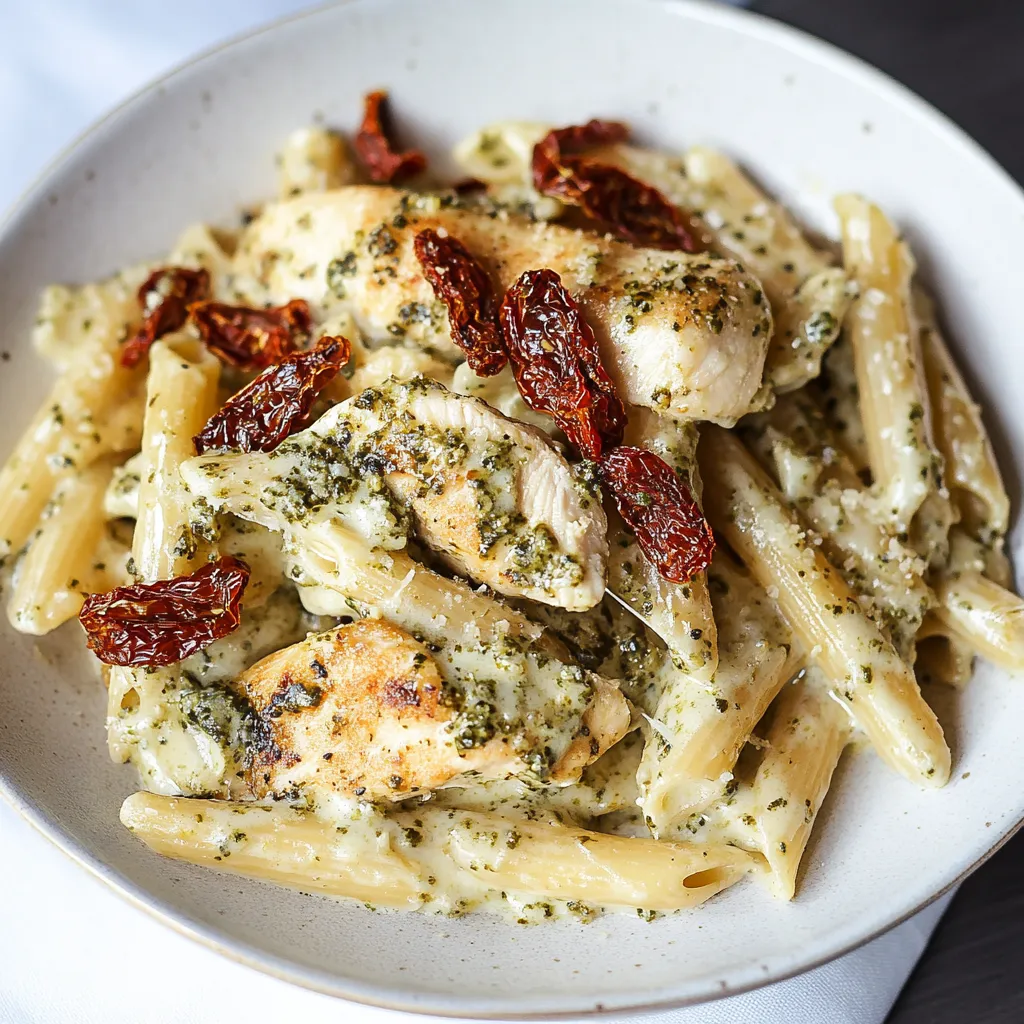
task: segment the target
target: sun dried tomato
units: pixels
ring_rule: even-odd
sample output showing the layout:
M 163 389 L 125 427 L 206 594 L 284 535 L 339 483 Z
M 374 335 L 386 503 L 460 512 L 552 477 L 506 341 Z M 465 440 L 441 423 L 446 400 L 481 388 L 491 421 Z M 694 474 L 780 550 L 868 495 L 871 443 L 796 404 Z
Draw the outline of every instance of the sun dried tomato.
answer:
M 257 309 L 214 302 L 203 302 L 192 305 L 189 314 L 206 346 L 225 363 L 246 370 L 262 369 L 277 362 L 296 349 L 296 341 L 307 338 L 312 324 L 308 304 L 302 299 L 293 299 L 284 306 Z
M 79 616 L 90 649 L 106 664 L 124 666 L 162 666 L 181 661 L 235 630 L 240 622 L 240 600 L 250 578 L 250 570 L 246 563 L 231 556 L 224 556 L 189 575 L 150 583 L 137 583 L 87 597 Z
M 426 156 L 418 150 L 394 151 L 388 139 L 384 125 L 387 97 L 386 91 L 375 91 L 364 96 L 364 114 L 362 123 L 355 139 L 355 149 L 360 159 L 367 169 L 373 181 L 383 183 L 396 182 L 422 172 L 427 166 Z
M 452 235 L 442 236 L 430 228 L 416 234 L 414 245 L 415 254 L 435 294 L 447 306 L 453 339 L 465 353 L 470 366 L 479 376 L 493 376 L 506 366 L 507 358 L 498 322 L 498 306 L 489 276 L 467 249 Z
M 148 351 L 151 345 L 162 336 L 183 326 L 187 318 L 189 306 L 206 298 L 209 292 L 209 273 L 204 269 L 195 270 L 177 267 L 166 267 L 154 271 L 138 290 L 138 301 L 145 314 L 144 323 L 121 351 L 121 364 L 126 367 L 134 367 Z
M 673 582 L 684 583 L 709 566 L 715 546 L 713 533 L 690 489 L 670 465 L 650 451 L 630 446 L 619 446 L 606 452 L 599 461 L 602 479 L 612 495 L 621 517 L 631 527 L 644 554 L 664 578 Z
M 573 445 L 589 458 L 597 459 L 605 446 L 621 442 L 626 419 L 625 409 L 600 359 L 594 334 L 571 295 L 565 290 L 557 273 L 549 269 L 526 271 L 505 294 L 499 315 L 516 383 L 525 401 L 533 409 L 551 414 Z
M 625 241 L 641 246 L 696 252 L 700 235 L 686 216 L 657 189 L 616 167 L 579 154 L 579 150 L 622 141 L 629 132 L 621 123 L 592 120 L 586 124 L 551 131 L 534 147 L 532 165 L 534 187 L 540 192 L 581 208 L 585 214 Z
M 311 350 L 292 353 L 260 373 L 253 381 L 230 398 L 193 439 L 197 453 L 201 454 L 211 449 L 233 449 L 247 451 L 272 451 L 288 436 L 303 426 L 319 394 L 350 358 L 350 344 L 344 337 L 323 337 Z
M 583 125 L 573 125 L 551 131 L 534 147 L 534 163 L 536 164 L 538 150 L 556 165 L 561 156 L 579 153 L 584 150 L 625 141 L 629 134 L 629 127 L 621 122 L 592 119 Z

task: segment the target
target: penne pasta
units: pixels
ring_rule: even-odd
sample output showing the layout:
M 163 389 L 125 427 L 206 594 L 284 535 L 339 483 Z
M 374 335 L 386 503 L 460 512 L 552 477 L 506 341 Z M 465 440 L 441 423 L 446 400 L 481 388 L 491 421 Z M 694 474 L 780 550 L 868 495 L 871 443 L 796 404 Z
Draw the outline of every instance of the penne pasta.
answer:
M 915 674 L 921 684 L 932 683 L 943 683 L 962 688 L 970 679 L 973 673 L 975 652 L 972 646 L 950 628 L 933 612 L 928 612 L 919 631 L 916 650 Z
M 717 670 L 710 682 L 704 682 L 667 665 L 662 669 L 672 677 L 665 685 L 651 721 L 651 729 L 637 776 L 645 819 L 656 835 L 663 834 L 712 802 L 733 784 L 733 770 L 742 749 L 779 689 L 791 678 L 802 660 L 792 641 L 788 628 L 765 593 L 723 551 L 717 552 L 709 574 L 710 592 L 719 624 L 720 655 Z
M 933 440 L 932 414 L 921 354 L 921 342 L 912 303 L 911 280 L 916 265 L 908 247 L 880 210 L 857 195 L 838 196 L 835 203 L 842 227 L 844 264 L 857 283 L 859 294 L 848 313 L 847 328 L 851 343 L 870 464 L 880 503 L 900 531 L 915 530 L 914 545 L 929 560 L 940 564 L 946 553 L 946 536 L 954 517 L 941 476 L 941 461 Z
M 710 427 L 703 434 L 699 452 L 708 516 L 771 597 L 775 598 L 811 662 L 818 664 L 833 682 L 834 690 L 870 739 L 876 752 L 895 770 L 924 786 L 942 786 L 949 778 L 950 754 L 937 718 L 922 697 L 912 672 L 874 623 L 869 619 L 841 576 L 809 538 L 794 514 L 785 506 L 781 494 L 746 449 L 732 434 Z
M 110 460 L 101 460 L 59 485 L 19 567 L 9 607 L 9 618 L 15 629 L 35 635 L 44 635 L 78 615 L 87 594 L 107 589 L 114 569 L 98 558 L 106 528 L 103 507 L 104 496 L 114 470 Z
M 972 533 L 988 544 L 999 543 L 1007 531 L 1009 520 L 1009 500 L 978 405 L 972 400 L 966 385 L 950 354 L 937 325 L 933 301 L 919 288 L 914 294 L 916 314 L 921 326 L 921 343 L 937 448 L 943 457 L 945 478 L 959 510 L 961 520 Z
M 776 321 L 766 361 L 765 381 L 779 393 L 795 390 L 819 374 L 823 356 L 836 339 L 851 299 L 845 270 L 835 265 L 831 254 L 810 244 L 788 212 L 780 205 L 772 201 L 725 154 L 703 147 L 692 147 L 685 156 L 689 209 L 697 211 L 720 249 L 736 256 L 759 278 L 770 301 Z
M 115 355 L 101 344 L 81 350 L 80 356 L 62 374 L 0 472 L 0 557 L 17 553 L 26 542 L 51 497 L 55 485 L 108 453 L 131 451 L 139 446 L 143 406 L 139 372 L 121 367 Z
M 100 351 L 114 355 L 141 318 L 136 292 L 152 270 L 149 264 L 140 264 L 129 268 L 105 280 L 76 287 L 54 284 L 43 291 L 32 333 L 32 346 L 63 374 L 87 352 L 93 356 Z
M 928 566 L 906 542 L 867 493 L 849 461 L 833 443 L 823 419 L 811 403 L 797 395 L 782 397 L 774 409 L 755 418 L 741 435 L 751 443 L 752 450 L 777 481 L 786 500 L 813 530 L 824 554 L 840 572 L 907 663 L 913 664 L 916 639 L 922 619 L 935 600 L 925 579 Z
M 964 571 L 943 576 L 933 583 L 938 604 L 934 614 L 952 633 L 971 646 L 975 651 L 996 664 L 1015 672 L 1024 671 L 1024 600 L 976 571 Z
M 203 799 L 189 799 L 139 792 L 125 799 L 120 814 L 122 823 L 151 849 L 165 856 L 304 890 L 351 898 L 381 906 L 414 907 L 419 904 L 424 885 L 415 867 L 388 845 L 350 836 L 349 827 L 339 827 L 282 803 L 272 806 Z
M 469 875 L 480 899 L 488 890 L 529 893 L 535 898 L 662 911 L 695 906 L 758 868 L 756 857 L 726 845 L 701 847 L 610 835 L 548 822 L 519 821 L 483 812 L 421 808 L 395 817 L 415 839 L 407 845 L 391 837 L 376 818 L 376 829 L 361 828 L 358 817 L 341 826 L 285 805 L 267 806 L 136 793 L 122 804 L 121 820 L 138 838 L 163 855 L 282 884 L 387 906 L 412 906 L 419 902 L 430 884 L 423 867 L 432 869 L 433 885 L 443 890 L 452 873 Z
M 183 335 L 158 341 L 150 351 L 146 406 L 139 471 L 138 511 L 133 546 L 136 570 L 146 581 L 183 575 L 205 560 L 198 549 L 201 542 L 192 526 L 193 505 L 178 472 L 182 461 L 194 455 L 193 436 L 199 432 L 219 406 L 217 392 L 220 364 L 200 343 Z
M 351 393 L 356 394 L 368 388 L 381 386 L 391 377 L 401 380 L 408 380 L 420 375 L 452 388 L 454 369 L 450 363 L 439 359 L 427 352 L 398 346 L 379 349 L 369 353 L 352 375 L 349 382 Z M 474 378 L 478 381 L 490 382 L 490 378 Z
M 608 502 L 609 552 L 607 565 L 609 594 L 630 610 L 665 642 L 674 665 L 683 672 L 705 682 L 713 678 L 718 662 L 717 629 L 705 572 L 697 573 L 684 584 L 665 580 L 643 554 L 633 534 L 624 525 L 612 506 Z M 661 456 L 677 473 L 699 500 L 701 487 L 696 461 L 697 431 L 694 425 L 665 414 L 660 415 L 645 409 L 630 409 L 625 443 L 646 448 Z
M 283 199 L 310 192 L 321 192 L 353 183 L 356 179 L 356 169 L 343 138 L 337 133 L 318 126 L 297 129 L 289 135 L 277 156 L 278 182 L 278 196 Z
M 465 870 L 478 873 L 490 887 L 541 895 L 547 898 L 664 911 L 696 906 L 758 868 L 757 861 L 742 850 L 724 845 L 694 845 L 612 835 L 564 826 L 554 822 L 509 821 L 495 814 L 448 811 L 448 852 L 454 862 Z
M 765 737 L 765 752 L 750 787 L 737 800 L 733 810 L 743 824 L 754 830 L 757 847 L 768 862 L 771 889 L 777 898 L 790 900 L 795 894 L 798 871 L 815 821 L 828 791 L 834 770 L 850 737 L 850 718 L 829 692 L 828 682 L 813 668 L 804 678 L 783 689 L 773 709 L 774 719 Z

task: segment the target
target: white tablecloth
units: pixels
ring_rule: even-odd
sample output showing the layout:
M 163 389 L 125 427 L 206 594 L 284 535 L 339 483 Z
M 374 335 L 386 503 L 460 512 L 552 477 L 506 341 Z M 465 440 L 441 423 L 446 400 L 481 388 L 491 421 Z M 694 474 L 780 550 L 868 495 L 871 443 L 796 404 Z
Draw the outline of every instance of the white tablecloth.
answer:
M 63 1024 L 201 1024 L 228 1019 L 397 1024 L 414 1020 L 407 1015 L 348 1005 L 318 994 L 296 990 L 200 948 L 121 901 L 47 843 L 4 804 L 0 807 L 0 1022 Z M 0 210 L 6 207 L 59 148 L 109 106 L 194 51 L 271 18 L 307 6 L 300 0 L 37 0 L 0 0 Z M 798 978 L 702 1007 L 645 1018 L 660 1024 L 880 1024 L 921 953 L 947 902 L 943 900 L 904 925 L 860 950 Z M 179 986 L 163 983 L 168 971 L 184 980 Z

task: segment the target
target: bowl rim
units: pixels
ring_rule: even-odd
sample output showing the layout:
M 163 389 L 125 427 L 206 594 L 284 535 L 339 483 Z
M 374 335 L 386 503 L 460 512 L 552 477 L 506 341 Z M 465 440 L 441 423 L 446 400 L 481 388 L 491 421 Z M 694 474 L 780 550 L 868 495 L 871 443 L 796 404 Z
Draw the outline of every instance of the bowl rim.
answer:
M 980 856 L 931 894 L 855 940 L 838 940 L 810 955 L 793 959 L 788 966 L 754 973 L 726 987 L 709 980 L 704 991 L 636 1002 L 593 1003 L 518 1011 L 492 1003 L 466 1004 L 464 999 L 436 993 L 407 996 L 380 985 L 355 982 L 270 954 L 238 939 L 230 939 L 136 884 L 77 841 L 50 813 L 35 805 L 31 797 L 0 771 L 0 796 L 29 824 L 73 861 L 127 902 L 178 933 L 235 962 L 275 978 L 331 997 L 388 1010 L 461 1019 L 510 1020 L 552 1020 L 662 1012 L 739 995 L 796 977 L 846 955 L 892 930 L 951 891 L 995 854 L 1024 826 L 1024 815 L 1004 827 Z M 961 148 L 1003 182 L 1024 206 L 1024 189 L 992 155 L 946 114 L 881 69 L 829 42 L 763 14 L 711 0 L 641 0 L 680 18 L 724 27 L 798 55 L 818 65 L 836 71 L 861 88 L 906 111 L 952 145 Z M 371 0 L 328 0 L 231 35 L 179 62 L 138 89 L 87 126 L 49 160 L 0 217 L 0 242 L 48 189 L 49 181 L 102 131 L 147 102 L 167 86 L 230 49 L 331 10 L 375 2 Z M 631 0 L 604 0 L 610 4 L 624 5 Z

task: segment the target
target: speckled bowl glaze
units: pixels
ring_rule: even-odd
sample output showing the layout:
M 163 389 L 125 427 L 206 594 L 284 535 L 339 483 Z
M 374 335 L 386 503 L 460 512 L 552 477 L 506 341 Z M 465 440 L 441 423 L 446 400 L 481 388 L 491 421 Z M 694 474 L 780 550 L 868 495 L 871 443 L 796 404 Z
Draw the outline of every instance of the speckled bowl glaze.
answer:
M 940 115 L 882 75 L 820 43 L 753 15 L 685 0 L 352 0 L 286 21 L 201 57 L 143 92 L 96 126 L 52 167 L 15 209 L 0 233 L 1 347 L 12 353 L 0 376 L 0 450 L 8 451 L 48 386 L 48 374 L 27 343 L 38 291 L 46 282 L 87 280 L 166 249 L 181 226 L 197 220 L 231 222 L 241 207 L 273 192 L 273 152 L 291 129 L 318 118 L 345 128 L 355 124 L 363 91 L 386 83 L 406 132 L 444 169 L 449 144 L 481 123 L 510 117 L 572 122 L 594 115 L 628 119 L 640 140 L 674 148 L 698 142 L 721 146 L 744 162 L 811 225 L 834 235 L 830 196 L 849 188 L 871 195 L 904 227 L 944 310 L 950 335 L 987 414 L 1013 492 L 1017 492 L 1012 453 L 1024 452 L 1024 359 L 1020 358 L 1019 284 L 1024 252 L 1024 195 L 980 149 Z M 834 957 L 907 917 L 973 868 L 1015 829 L 1024 814 L 1023 686 L 983 664 L 966 693 L 936 695 L 954 753 L 953 782 L 942 792 L 920 792 L 864 753 L 845 758 L 807 857 L 798 899 L 774 904 L 754 882 L 744 882 L 697 910 L 649 924 L 630 916 L 608 916 L 593 924 L 518 928 L 484 915 L 455 920 L 377 913 L 159 859 L 130 836 L 116 820 L 120 802 L 133 788 L 132 772 L 108 761 L 103 732 L 104 699 L 72 625 L 39 642 L 13 633 L 4 623 L 0 682 L 0 769 L 4 794 L 73 858 L 174 927 L 239 960 L 302 985 L 361 1001 L 438 1014 L 509 1017 L 664 1007 L 711 998 L 777 980 Z

